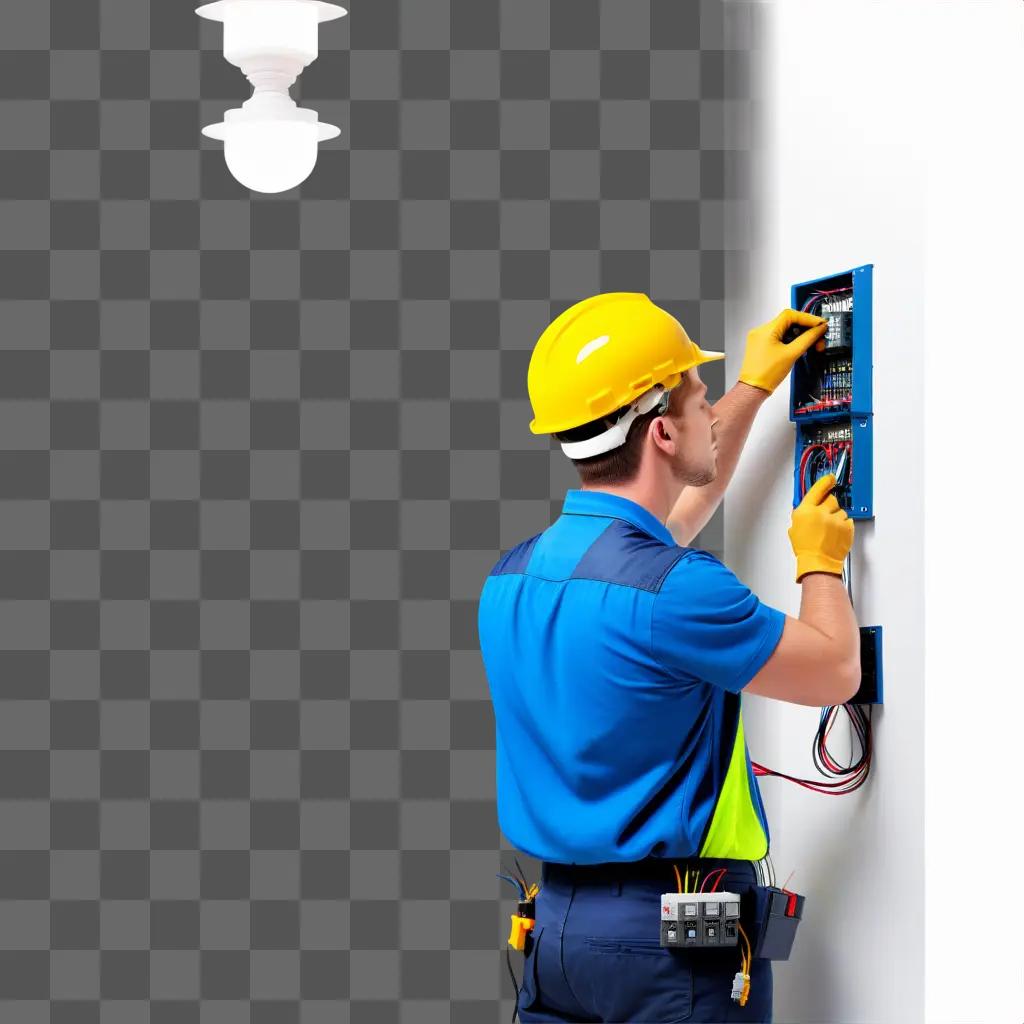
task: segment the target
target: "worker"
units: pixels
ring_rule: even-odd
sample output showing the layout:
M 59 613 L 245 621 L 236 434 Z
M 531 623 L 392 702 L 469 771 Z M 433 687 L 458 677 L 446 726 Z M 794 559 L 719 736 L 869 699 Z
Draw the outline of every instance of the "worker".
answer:
M 581 488 L 568 490 L 560 516 L 546 529 L 505 552 L 484 581 L 478 609 L 479 640 L 495 716 L 498 820 L 510 844 L 541 862 L 516 1009 L 522 1022 L 674 1022 L 771 1021 L 771 961 L 755 958 L 749 964 L 743 1005 L 731 994 L 741 963 L 740 949 L 667 949 L 660 946 L 660 896 L 695 889 L 718 870 L 716 890 L 747 894 L 757 884 L 756 863 L 768 853 L 769 829 L 743 732 L 741 692 L 814 707 L 843 704 L 860 686 L 859 632 L 841 576 L 854 525 L 831 492 L 834 476 L 819 479 L 792 514 L 790 537 L 802 596 L 798 619 L 764 603 L 712 553 L 688 546 L 718 508 L 757 411 L 828 326 L 821 317 L 790 309 L 749 332 L 738 382 L 712 407 L 698 367 L 725 354 L 698 348 L 677 319 L 640 293 L 606 293 L 566 308 L 538 338 L 527 370 L 533 433 L 554 435 L 580 475 Z M 806 330 L 787 345 L 782 339 L 794 324 Z

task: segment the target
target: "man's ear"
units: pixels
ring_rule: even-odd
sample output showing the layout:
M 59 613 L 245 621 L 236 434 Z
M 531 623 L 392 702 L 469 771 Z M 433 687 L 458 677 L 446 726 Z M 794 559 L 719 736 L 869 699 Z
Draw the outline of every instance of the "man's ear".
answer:
M 661 450 L 666 443 L 675 444 L 677 439 L 673 433 L 669 425 L 671 421 L 666 417 L 657 417 L 652 423 L 651 428 L 654 438 L 655 443 Z

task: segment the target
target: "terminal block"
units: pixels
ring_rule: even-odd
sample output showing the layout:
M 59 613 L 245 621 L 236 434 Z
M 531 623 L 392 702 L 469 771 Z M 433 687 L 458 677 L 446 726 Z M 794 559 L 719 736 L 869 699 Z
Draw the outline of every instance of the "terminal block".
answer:
M 677 893 L 662 894 L 661 946 L 673 948 L 694 947 L 723 947 L 736 946 L 738 942 L 741 896 L 730 892 L 698 893 Z

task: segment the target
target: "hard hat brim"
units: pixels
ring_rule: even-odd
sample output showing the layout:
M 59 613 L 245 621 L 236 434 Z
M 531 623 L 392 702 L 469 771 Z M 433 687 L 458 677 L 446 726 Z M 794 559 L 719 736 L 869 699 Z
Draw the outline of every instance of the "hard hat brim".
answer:
M 719 360 L 726 358 L 726 352 L 713 352 L 699 349 L 702 358 L 695 365 L 699 365 L 707 362 Z

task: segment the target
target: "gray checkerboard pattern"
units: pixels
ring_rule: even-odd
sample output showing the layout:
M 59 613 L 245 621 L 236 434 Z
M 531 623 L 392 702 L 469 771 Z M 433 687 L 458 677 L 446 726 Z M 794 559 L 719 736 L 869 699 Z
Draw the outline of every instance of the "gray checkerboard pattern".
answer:
M 246 193 L 199 130 L 249 95 L 243 76 L 222 59 L 220 26 L 197 19 L 190 0 L 5 0 L 0 7 L 0 589 L 0 997 L 4 1024 L 335 1024 L 339 1022 L 476 1024 L 509 1019 L 513 994 L 504 959 L 511 888 L 494 877 L 512 855 L 495 822 L 493 718 L 475 636 L 476 595 L 499 552 L 550 523 L 575 475 L 561 453 L 527 431 L 526 363 L 537 335 L 569 303 L 600 290 L 643 290 L 673 311 L 705 347 L 721 348 L 725 293 L 742 280 L 744 251 L 726 244 L 727 211 L 745 201 L 745 142 L 731 144 L 727 125 L 752 118 L 750 56 L 757 47 L 757 5 L 720 0 L 351 0 L 349 17 L 321 27 L 321 53 L 292 94 L 343 129 L 300 190 L 273 198 Z M 696 543 L 720 548 L 718 515 Z M 707 368 L 714 396 L 723 390 L 720 363 Z

